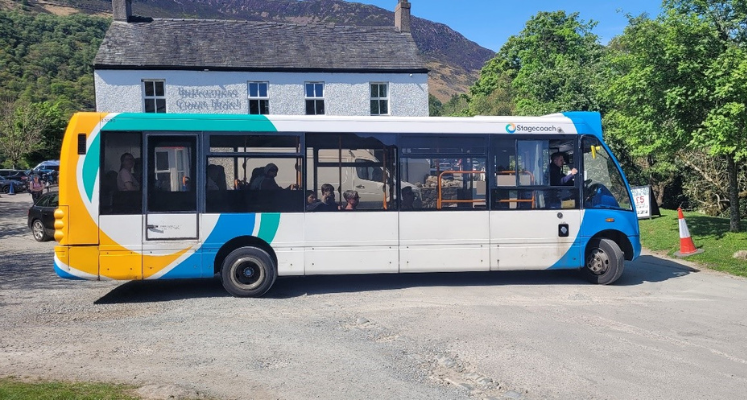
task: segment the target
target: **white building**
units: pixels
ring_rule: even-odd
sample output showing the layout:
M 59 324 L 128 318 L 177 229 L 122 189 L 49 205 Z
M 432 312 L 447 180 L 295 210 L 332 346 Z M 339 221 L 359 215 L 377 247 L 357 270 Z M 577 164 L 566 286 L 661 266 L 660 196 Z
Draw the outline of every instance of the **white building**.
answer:
M 183 19 L 157 19 L 131 16 L 131 0 L 113 0 L 114 19 L 93 61 L 97 111 L 126 112 L 293 114 L 428 116 L 428 97 L 427 70 L 418 55 L 418 51 L 410 32 L 410 2 L 400 0 L 395 11 L 395 25 L 390 28 L 225 20 Z

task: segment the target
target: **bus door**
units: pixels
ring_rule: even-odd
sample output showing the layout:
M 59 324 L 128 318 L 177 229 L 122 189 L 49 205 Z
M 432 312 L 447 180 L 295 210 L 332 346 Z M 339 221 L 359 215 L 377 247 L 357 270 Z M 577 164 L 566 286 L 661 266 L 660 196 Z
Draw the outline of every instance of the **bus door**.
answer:
M 185 277 L 201 277 L 199 262 L 188 262 L 198 243 L 197 182 L 197 135 L 182 133 L 180 134 L 146 134 L 145 189 L 145 211 L 143 231 L 143 275 L 145 279 L 167 276 L 172 278 Z
M 399 208 L 399 232 L 400 272 L 489 271 L 489 221 L 484 189 L 484 173 L 480 168 L 485 165 L 487 150 L 487 136 L 461 135 L 409 135 L 402 137 Z
M 577 241 L 582 217 L 580 207 L 580 184 L 579 163 L 574 156 L 577 138 L 576 134 L 557 137 L 516 139 L 512 138 L 493 138 L 491 146 L 492 174 L 490 195 L 491 201 L 490 226 L 491 260 L 490 270 L 548 269 L 553 268 L 576 268 L 583 264 L 581 243 Z M 553 168 L 551 164 L 554 157 L 557 163 Z
M 144 217 L 143 213 L 142 168 L 144 160 L 142 143 L 144 138 L 140 132 L 101 131 L 101 151 L 99 185 L 99 246 L 98 263 L 100 279 L 134 280 L 142 278 L 142 246 L 143 240 L 142 229 Z

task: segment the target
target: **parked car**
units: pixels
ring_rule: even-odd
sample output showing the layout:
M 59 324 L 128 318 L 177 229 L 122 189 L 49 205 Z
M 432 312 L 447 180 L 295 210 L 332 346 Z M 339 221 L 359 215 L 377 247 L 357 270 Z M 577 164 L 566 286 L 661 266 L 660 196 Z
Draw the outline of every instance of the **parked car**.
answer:
M 6 194 L 10 192 L 10 186 L 12 182 L 14 193 L 18 193 L 26 191 L 28 188 L 27 184 L 22 181 L 17 180 L 13 179 L 10 179 L 0 176 L 0 191 Z
M 58 206 L 58 192 L 48 192 L 40 197 L 36 203 L 29 208 L 28 213 L 28 225 L 31 230 L 35 240 L 40 242 L 49 240 L 54 237 L 54 212 Z
M 4 169 L 0 169 L 0 176 L 11 179 L 27 182 L 29 179 L 29 174 L 30 170 L 26 170 Z

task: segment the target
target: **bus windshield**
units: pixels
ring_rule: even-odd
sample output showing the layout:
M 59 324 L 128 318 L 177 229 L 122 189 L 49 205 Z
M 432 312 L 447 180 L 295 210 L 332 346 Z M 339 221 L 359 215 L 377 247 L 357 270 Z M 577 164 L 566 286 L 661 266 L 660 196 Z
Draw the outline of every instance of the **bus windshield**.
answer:
M 610 155 L 597 138 L 587 136 L 582 139 L 584 167 L 584 208 L 618 208 L 626 210 L 632 210 L 631 197 L 621 173 Z

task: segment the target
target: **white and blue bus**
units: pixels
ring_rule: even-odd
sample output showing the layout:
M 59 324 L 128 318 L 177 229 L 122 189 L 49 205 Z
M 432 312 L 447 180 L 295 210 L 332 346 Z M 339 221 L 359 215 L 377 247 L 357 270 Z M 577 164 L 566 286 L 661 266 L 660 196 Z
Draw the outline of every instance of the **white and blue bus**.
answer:
M 622 276 L 625 260 L 634 260 L 641 252 L 639 229 L 628 183 L 617 161 L 603 140 L 599 113 L 575 112 L 538 117 L 422 118 L 101 113 L 76 113 L 66 131 L 61 155 L 59 207 L 55 213 L 55 270 L 63 279 L 124 280 L 220 277 L 226 290 L 236 296 L 260 296 L 269 291 L 278 276 L 309 275 L 567 269 L 581 269 L 593 283 L 610 284 Z

